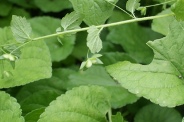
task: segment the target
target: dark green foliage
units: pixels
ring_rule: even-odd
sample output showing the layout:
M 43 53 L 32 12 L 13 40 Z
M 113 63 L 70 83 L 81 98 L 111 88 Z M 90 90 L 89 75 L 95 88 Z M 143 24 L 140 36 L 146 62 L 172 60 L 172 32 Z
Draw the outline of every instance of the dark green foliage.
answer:
M 184 0 L 156 0 L 152 1 L 140 0 L 1 0 L 0 3 L 0 103 L 0 122 L 128 122 L 181 122 L 184 115 L 184 83 L 184 18 Z

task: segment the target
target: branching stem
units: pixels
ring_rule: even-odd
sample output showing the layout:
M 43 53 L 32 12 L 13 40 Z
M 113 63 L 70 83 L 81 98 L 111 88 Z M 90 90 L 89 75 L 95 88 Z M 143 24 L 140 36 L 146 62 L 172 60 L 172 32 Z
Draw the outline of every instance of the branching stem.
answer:
M 132 18 L 136 18 L 130 14 L 125 10 L 115 4 L 112 3 L 106 0 L 105 1 L 114 6 L 128 15 Z
M 160 18 L 171 16 L 175 15 L 173 14 L 175 13 L 169 13 L 171 14 L 167 14 L 154 16 L 139 18 L 132 19 L 128 20 L 122 21 L 111 23 L 101 25 L 95 26 L 98 28 L 103 28 L 115 26 L 120 25 L 131 23 L 136 22 L 150 20 Z M 86 31 L 91 27 L 87 27 L 83 28 L 71 30 L 60 32 L 48 35 L 39 37 L 33 39 L 31 40 L 35 41 L 48 38 L 57 36 L 62 35 L 73 33 L 75 32 L 75 33 L 77 32 Z
M 32 41 L 26 41 L 28 42 L 24 43 L 16 48 L 9 53 L 11 54 L 22 47 L 31 42 Z
M 0 47 L 8 46 L 11 45 L 18 44 L 18 42 L 14 42 L 16 43 L 12 43 L 0 45 Z
M 174 0 L 169 0 L 171 1 L 167 1 L 162 3 L 152 5 L 144 6 L 140 6 L 142 7 L 146 7 L 147 8 L 157 6 L 162 5 L 176 1 Z

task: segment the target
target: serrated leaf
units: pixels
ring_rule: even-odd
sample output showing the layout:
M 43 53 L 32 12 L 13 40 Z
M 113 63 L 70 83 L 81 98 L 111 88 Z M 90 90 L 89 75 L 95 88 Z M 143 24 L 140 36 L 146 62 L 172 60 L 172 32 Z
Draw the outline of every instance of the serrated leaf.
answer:
M 174 21 L 174 17 L 173 16 L 169 16 L 169 17 L 160 18 L 156 19 L 153 20 L 152 25 L 152 30 L 153 30 L 164 35 L 167 35 L 169 31 L 169 27 L 170 23 Z M 165 9 L 167 10 L 164 10 L 160 13 L 158 15 L 168 14 L 172 12 L 171 11 L 170 9 Z
M 100 34 L 101 30 L 100 30 L 94 26 L 91 26 L 87 32 L 88 32 L 87 41 L 87 45 L 89 48 L 92 54 L 93 53 L 98 53 L 102 48 L 102 40 L 100 38 Z
M 45 79 L 35 82 L 31 83 L 24 86 L 20 89 L 16 96 L 16 98 L 18 101 L 19 102 L 23 101 L 32 95 L 35 94 L 40 91 L 55 91 L 55 93 L 61 93 L 65 90 L 62 89 L 62 86 L 61 79 L 60 79 L 56 77 L 51 77 L 53 78 Z
M 0 88 L 5 88 L 23 85 L 40 79 L 49 78 L 51 75 L 51 61 L 49 51 L 46 45 L 43 41 L 40 41 L 36 42 L 30 42 L 26 45 L 25 45 L 21 48 L 20 49 L 21 54 L 19 59 L 15 61 L 15 68 L 12 67 L 10 61 L 6 60 L 2 60 L 0 63 L 0 75 L 2 75 L 4 71 L 9 72 L 12 74 L 12 75 L 13 76 L 2 79 L 0 76 Z M 5 29 L 0 29 L 0 45 L 15 43 L 16 42 L 13 38 L 10 28 L 3 28 Z M 2 54 L 2 51 L 0 51 L 0 54 Z
M 177 20 L 180 21 L 184 21 L 184 15 L 183 17 L 184 9 L 184 0 L 177 0 L 177 2 L 173 5 L 171 10 L 173 11 L 175 15 Z
M 25 115 L 25 121 L 28 122 L 37 122 L 39 118 L 40 115 L 44 112 L 45 108 L 38 108 L 40 109 L 36 109 L 32 111 Z
M 31 93 L 33 94 L 26 97 L 28 98 L 23 99 L 25 100 L 20 101 L 21 109 L 22 107 L 23 114 L 26 114 L 36 109 L 42 108 L 43 107 L 47 107 L 51 101 L 55 100 L 57 96 L 58 98 L 59 94 L 60 96 L 62 92 L 59 92 L 55 90 L 49 89 L 51 90 L 41 90 L 34 93 Z
M 24 86 L 20 90 L 17 94 L 16 97 L 18 101 L 21 105 L 22 111 L 23 109 L 23 114 L 26 114 L 36 109 L 42 108 L 43 107 L 47 107 L 51 101 L 56 100 L 54 99 L 63 93 L 64 93 L 64 91 L 63 87 L 64 81 L 61 80 L 67 79 L 63 77 L 66 77 L 67 75 L 67 71 L 71 71 L 69 70 L 59 69 L 53 71 L 53 75 L 51 78 L 42 80 L 32 83 L 28 84 Z M 62 77 L 62 78 L 59 78 L 59 76 Z M 62 72 L 62 76 L 61 74 Z
M 64 31 L 69 30 L 76 29 L 80 28 L 79 24 L 80 25 L 82 21 L 82 16 L 79 14 L 75 12 L 73 12 L 69 14 L 64 15 L 66 16 L 64 17 L 63 17 L 61 21 L 61 25 L 64 30 Z
M 126 4 L 126 10 L 127 10 L 132 13 L 132 15 L 136 18 L 134 14 L 135 10 L 140 6 L 140 2 L 139 4 L 140 0 L 128 0 Z
M 138 62 L 145 64 L 146 64 L 150 63 L 153 57 L 153 51 L 145 44 L 150 40 L 154 40 L 162 37 L 158 34 L 153 32 L 151 29 L 147 28 L 141 26 L 136 23 L 131 23 L 129 24 L 121 25 L 109 28 L 110 32 L 107 37 L 107 39 L 116 44 L 120 44 L 122 46 L 126 53 L 127 53 Z M 109 21 L 109 23 L 130 19 L 130 17 L 125 14 L 122 14 L 122 12 L 114 11 L 114 12 Z M 144 37 L 143 35 L 144 33 Z
M 82 87 L 75 88 L 69 91 L 67 91 L 65 95 L 62 95 L 52 102 L 49 107 L 48 106 L 43 114 L 42 113 L 38 122 L 48 122 L 52 121 L 57 122 L 75 122 L 73 121 L 80 122 L 107 122 L 106 118 L 105 116 L 108 111 L 110 108 L 109 102 L 110 96 L 107 90 L 102 87 L 96 86 L 80 86 Z
M 1 118 L 0 121 L 3 122 L 24 122 L 24 118 L 21 115 L 21 111 L 20 106 L 17 102 L 15 98 L 12 97 L 8 94 L 2 91 L 0 91 L 0 97 L 1 95 L 0 103 L 1 107 L 0 108 L 0 114 Z
M 157 105 L 152 104 L 148 105 L 142 108 L 136 115 L 134 119 L 134 122 L 181 122 L 182 118 L 178 111 L 175 110 L 175 109 L 163 107 L 158 106 L 158 105 Z
M 151 100 L 153 102 L 162 106 L 174 107 L 179 105 L 184 104 L 184 97 L 182 93 L 184 92 L 183 78 L 184 76 L 183 64 L 184 60 L 184 49 L 183 45 L 184 35 L 184 28 L 183 30 L 184 23 L 182 22 L 177 22 L 175 19 L 170 26 L 168 35 L 164 38 L 157 40 L 153 42 L 148 42 L 148 44 L 153 50 L 155 54 L 153 61 L 148 65 L 132 64 L 128 62 L 121 62 L 107 67 L 107 69 L 111 76 L 112 76 L 118 80 L 122 86 L 129 90 L 129 91 L 133 93 Z
M 123 88 L 119 85 L 110 77 L 109 76 L 103 67 L 99 66 L 94 66 L 84 72 L 72 74 L 69 77 L 69 82 L 67 84 L 68 88 L 70 89 L 74 87 L 77 87 L 83 85 L 96 85 L 105 87 L 112 95 L 111 96 L 111 106 L 114 108 L 118 108 L 134 102 L 137 101 L 138 97 L 130 93 L 125 89 Z
M 59 12 L 65 9 L 69 9 L 72 8 L 72 4 L 68 1 L 70 0 L 34 0 L 35 5 L 39 8 L 44 12 Z
M 75 11 L 83 15 L 84 15 L 84 22 L 88 25 L 97 25 L 104 24 L 104 23 L 109 17 L 112 13 L 114 6 L 113 6 L 109 3 L 104 0 L 70 0 L 70 1 L 72 4 Z M 116 4 L 116 2 L 119 0 L 112 0 L 113 3 Z
M 52 61 L 57 61 L 57 62 L 65 59 L 71 54 L 74 47 L 75 39 L 75 35 L 71 35 L 73 36 L 66 36 L 60 39 L 63 44 L 62 46 L 61 43 L 59 43 L 56 37 L 45 39 L 46 43 L 49 48 L 51 55 Z M 55 33 L 56 28 L 60 26 L 60 20 L 55 18 L 49 17 L 36 17 L 31 19 L 30 22 L 34 31 L 34 34 L 40 36 L 42 36 L 50 34 Z
M 112 122 L 127 122 L 123 119 L 123 115 L 122 117 L 121 113 L 118 112 L 116 115 L 112 115 Z
M 74 71 L 69 69 L 54 69 L 52 73 L 52 77 L 48 79 L 44 79 L 39 81 L 28 84 L 22 87 L 17 94 L 16 97 L 18 101 L 21 105 L 22 111 L 23 109 L 23 114 L 26 114 L 30 112 L 43 107 L 47 107 L 51 101 L 56 100 L 54 99 L 66 91 L 66 84 L 68 80 L 68 75 L 72 73 L 74 73 Z
M 11 28 L 13 35 L 17 42 L 23 43 L 28 40 L 31 39 L 30 34 L 31 36 L 32 29 L 30 24 L 26 19 L 25 17 L 22 17 L 14 15 L 13 14 L 11 24 Z

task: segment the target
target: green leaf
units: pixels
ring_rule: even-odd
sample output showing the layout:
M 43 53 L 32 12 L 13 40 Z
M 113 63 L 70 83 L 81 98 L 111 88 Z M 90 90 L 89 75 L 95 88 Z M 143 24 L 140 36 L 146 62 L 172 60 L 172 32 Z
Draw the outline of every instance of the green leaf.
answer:
M 51 101 L 56 100 L 54 99 L 63 93 L 64 93 L 63 84 L 64 84 L 62 80 L 64 80 L 64 77 L 67 76 L 67 72 L 67 70 L 59 70 L 59 69 L 53 71 L 53 75 L 51 78 L 42 80 L 32 83 L 26 85 L 20 90 L 16 96 L 17 99 L 21 105 L 22 110 L 23 108 L 23 113 L 26 114 L 32 111 L 33 110 L 44 107 L 47 107 Z M 59 74 L 61 78 L 62 77 L 60 80 L 59 76 Z M 62 76 L 61 74 L 62 72 Z
M 85 30 L 84 32 L 80 32 L 76 34 L 76 41 L 72 54 L 75 58 L 82 60 L 84 59 L 85 56 L 86 58 L 86 54 L 88 51 L 88 49 L 86 45 L 86 41 L 83 40 L 86 40 L 87 36 L 87 32 Z
M 134 14 L 135 11 L 138 7 L 139 9 L 140 3 L 139 4 L 140 0 L 128 0 L 126 4 L 126 10 L 127 10 L 132 13 L 132 15 L 136 18 Z
M 172 11 L 173 11 L 175 15 L 177 20 L 180 21 L 184 21 L 184 15 L 183 17 L 184 9 L 184 0 L 177 0 L 177 1 L 172 7 Z
M 20 106 L 17 102 L 15 98 L 12 97 L 8 94 L 2 91 L 0 91 L 0 97 L 1 95 L 0 103 L 1 107 L 0 108 L 0 113 L 1 119 L 0 121 L 3 122 L 24 122 L 24 118 L 21 115 L 21 111 Z
M 12 74 L 11 76 L 3 79 L 0 76 L 0 88 L 5 88 L 23 85 L 40 79 L 49 78 L 51 75 L 51 61 L 49 51 L 46 45 L 43 41 L 39 41 L 35 42 L 30 42 L 22 47 L 20 49 L 21 52 L 20 57 L 19 59 L 15 61 L 15 68 L 12 67 L 10 61 L 6 60 L 1 60 L 0 63 L 0 75 L 2 75 L 4 71 L 9 72 Z M 5 29 L 0 29 L 0 45 L 15 43 L 16 42 L 13 38 L 10 28 L 3 28 Z M 2 51 L 0 51 L 0 56 L 2 53 Z
M 11 28 L 13 35 L 15 38 L 17 42 L 23 43 L 29 39 L 31 39 L 30 35 L 32 31 L 32 29 L 30 23 L 28 22 L 27 21 L 25 17 L 22 17 L 14 15 L 13 14 L 11 24 Z
M 68 1 L 70 0 L 34 0 L 35 5 L 39 8 L 44 12 L 59 12 L 65 9 L 69 9 L 73 7 L 72 6 L 70 2 Z
M 142 13 L 140 14 L 145 16 L 147 11 L 147 8 L 145 7 L 138 7 L 137 10 L 138 10 Z
M 57 86 L 61 89 L 63 90 L 67 90 L 67 84 L 69 81 L 69 75 L 73 74 L 76 72 L 74 70 L 67 68 L 66 69 L 64 68 L 61 69 L 61 68 L 57 69 L 54 69 L 53 72 L 53 77 L 57 78 L 57 82 L 58 82 Z M 53 82 L 52 83 L 53 85 Z
M 58 41 L 56 37 L 49 38 L 47 39 L 43 39 L 45 40 L 47 45 L 49 48 L 51 55 L 52 61 L 57 61 L 57 62 L 65 59 L 71 54 L 74 46 L 75 40 L 75 35 L 71 35 L 73 36 L 64 36 L 61 40 L 63 44 L 62 46 Z M 60 26 L 60 20 L 55 18 L 49 17 L 36 17 L 31 19 L 30 22 L 34 31 L 34 34 L 40 36 L 42 36 L 50 34 L 55 33 L 56 28 Z
M 156 33 L 155 33 L 148 28 L 142 27 L 140 26 L 136 23 L 132 23 L 130 24 L 121 25 L 109 28 L 110 32 L 108 36 L 107 35 L 107 39 L 116 44 L 120 44 L 127 53 L 138 62 L 146 64 L 150 63 L 153 57 L 153 52 L 146 44 L 147 41 L 156 39 L 162 37 Z M 114 22 L 121 21 L 129 19 L 129 17 L 121 12 L 115 11 L 114 12 L 112 16 L 109 21 L 109 23 Z M 144 37 L 143 35 L 144 33 Z
M 24 8 L 35 8 L 34 0 L 7 0 L 19 6 L 22 6 Z
M 22 87 L 17 94 L 16 97 L 18 101 L 21 105 L 22 110 L 23 108 L 23 113 L 26 114 L 30 112 L 40 108 L 47 107 L 51 101 L 55 100 L 55 98 L 62 94 L 66 89 L 66 82 L 69 80 L 68 77 L 69 74 L 74 73 L 74 71 L 69 69 L 56 69 L 51 73 L 53 74 L 51 78 L 47 79 L 45 79 L 35 82 L 28 84 Z
M 12 4 L 6 0 L 1 0 L 0 3 L 0 16 L 7 16 L 10 12 L 12 8 Z
M 116 115 L 112 115 L 112 122 L 126 122 L 123 118 L 123 117 L 119 111 Z
M 129 61 L 133 63 L 137 62 L 133 59 L 133 58 L 128 55 L 124 53 L 116 52 L 107 52 L 109 53 L 104 53 L 102 57 L 101 58 L 102 61 L 105 66 L 110 65 L 116 63 L 120 61 Z
M 41 91 L 55 91 L 55 93 L 59 93 L 60 94 L 64 91 L 62 87 L 63 87 L 60 79 L 56 77 L 52 77 L 48 79 L 45 79 L 35 82 L 28 84 L 22 87 L 19 91 L 16 96 L 16 98 L 19 102 L 23 101 L 32 95 L 37 93 Z
M 28 122 L 37 122 L 39 120 L 39 116 L 44 112 L 45 108 L 38 108 L 40 109 L 36 109 L 32 111 L 25 115 L 25 121 Z
M 134 122 L 181 122 L 182 118 L 178 111 L 175 110 L 175 109 L 163 107 L 158 106 L 158 105 L 157 105 L 152 104 L 148 105 L 142 108 L 136 115 L 134 119 Z
M 32 94 L 32 95 L 26 97 L 24 100 L 20 101 L 20 104 L 24 114 L 26 114 L 36 109 L 42 108 L 43 107 L 47 107 L 51 101 L 55 100 L 56 98 L 57 97 L 62 93 L 55 90 L 49 89 L 51 90 L 41 90 L 37 92 L 33 93 Z
M 83 17 L 79 14 L 75 12 L 73 12 L 69 14 L 64 15 L 66 16 L 64 17 L 63 17 L 61 21 L 61 25 L 64 30 L 64 31 L 69 30 L 75 29 L 79 29 L 81 27 L 79 25 L 81 24 L 82 20 L 81 18 Z
M 67 85 L 69 89 L 75 87 L 83 85 L 96 85 L 105 87 L 112 95 L 111 98 L 111 104 L 113 108 L 118 108 L 126 105 L 127 104 L 132 103 L 136 101 L 137 101 L 138 97 L 130 93 L 125 89 L 123 88 L 114 81 L 108 74 L 103 67 L 98 66 L 94 66 L 87 70 L 88 71 L 72 74 L 69 76 L 69 80 L 70 79 Z
M 57 122 L 75 122 L 73 121 L 80 122 L 107 122 L 105 115 L 109 111 L 110 107 L 109 101 L 110 97 L 110 96 L 107 90 L 102 87 L 96 86 L 80 86 L 82 87 L 78 87 L 66 92 L 66 94 L 59 97 L 54 101 L 50 104 L 50 106 L 46 108 L 45 112 L 43 114 L 42 113 L 38 122 L 48 122 L 52 121 Z
M 87 41 L 87 45 L 89 48 L 92 54 L 93 53 L 98 53 L 102 48 L 102 39 L 101 41 L 100 36 L 101 28 L 100 30 L 94 26 L 91 26 L 87 32 L 88 32 Z
M 88 25 L 97 25 L 104 24 L 107 19 L 109 18 L 112 13 L 114 6 L 113 6 L 109 3 L 104 0 L 70 0 L 70 1 L 72 4 L 75 11 L 83 15 L 84 15 L 84 22 Z M 112 0 L 112 4 L 113 2 L 114 4 L 119 0 Z
M 2 27 L 9 26 L 12 19 L 12 15 L 15 15 L 24 17 L 29 18 L 30 16 L 30 14 L 24 9 L 13 6 L 8 16 L 4 17 L 0 19 L 0 27 Z
M 174 21 L 174 17 L 173 16 L 169 16 L 169 17 L 160 18 L 156 19 L 153 20 L 152 25 L 152 30 L 153 30 L 164 35 L 167 35 L 169 31 L 169 27 L 170 23 Z M 171 10 L 169 9 L 167 9 L 165 10 L 158 14 L 158 15 L 167 14 L 171 13 Z
M 184 28 L 183 30 L 184 23 L 182 22 L 177 22 L 175 19 L 170 26 L 168 35 L 162 39 L 156 40 L 153 42 L 148 42 L 148 44 L 153 50 L 155 54 L 153 61 L 148 65 L 132 64 L 128 62 L 121 62 L 107 67 L 107 69 L 111 76 L 112 76 L 117 79 L 122 86 L 127 89 L 131 92 L 138 95 L 138 96 L 142 96 L 146 98 L 151 100 L 153 102 L 162 106 L 174 107 L 175 106 L 179 105 L 184 104 L 184 97 L 182 93 L 184 92 L 183 78 L 184 76 L 183 64 L 184 60 L 183 56 L 184 54 L 183 42 L 184 38 Z

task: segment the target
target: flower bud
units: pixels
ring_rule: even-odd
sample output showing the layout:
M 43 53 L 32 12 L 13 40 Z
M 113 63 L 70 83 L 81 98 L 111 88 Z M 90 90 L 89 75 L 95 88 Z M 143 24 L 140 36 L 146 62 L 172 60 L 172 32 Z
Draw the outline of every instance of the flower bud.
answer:
M 87 60 L 86 65 L 87 68 L 89 68 L 93 65 L 92 64 L 91 60 Z

